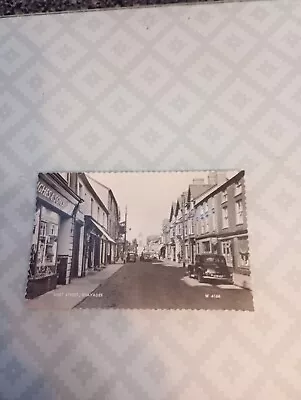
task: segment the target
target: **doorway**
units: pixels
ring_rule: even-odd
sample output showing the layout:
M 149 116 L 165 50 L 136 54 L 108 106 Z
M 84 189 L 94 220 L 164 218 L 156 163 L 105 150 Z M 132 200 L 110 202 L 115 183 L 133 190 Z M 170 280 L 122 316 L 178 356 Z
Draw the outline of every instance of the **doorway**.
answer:
M 71 274 L 71 278 L 73 278 L 78 277 L 79 257 L 80 240 L 81 226 L 79 223 L 75 223 L 74 228 L 73 246 L 72 253 L 72 259 Z

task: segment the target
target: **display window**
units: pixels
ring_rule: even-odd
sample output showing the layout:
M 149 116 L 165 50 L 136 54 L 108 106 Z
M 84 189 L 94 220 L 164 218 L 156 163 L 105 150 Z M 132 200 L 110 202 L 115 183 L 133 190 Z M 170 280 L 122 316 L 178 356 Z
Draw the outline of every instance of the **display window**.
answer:
M 42 206 L 40 210 L 40 219 L 38 239 L 38 244 L 36 262 L 35 274 L 35 278 L 37 278 L 55 274 L 56 272 L 57 248 L 58 237 L 60 221 L 60 216 L 56 213 Z

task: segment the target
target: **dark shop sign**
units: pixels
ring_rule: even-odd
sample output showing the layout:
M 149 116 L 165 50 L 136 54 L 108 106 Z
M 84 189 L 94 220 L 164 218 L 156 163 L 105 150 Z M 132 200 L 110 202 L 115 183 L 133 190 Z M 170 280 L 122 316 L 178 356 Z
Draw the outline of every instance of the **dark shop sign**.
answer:
M 64 208 L 66 204 L 66 202 L 62 196 L 55 192 L 48 186 L 40 181 L 38 181 L 37 188 L 37 193 L 43 197 L 48 200 L 55 205 L 60 208 Z

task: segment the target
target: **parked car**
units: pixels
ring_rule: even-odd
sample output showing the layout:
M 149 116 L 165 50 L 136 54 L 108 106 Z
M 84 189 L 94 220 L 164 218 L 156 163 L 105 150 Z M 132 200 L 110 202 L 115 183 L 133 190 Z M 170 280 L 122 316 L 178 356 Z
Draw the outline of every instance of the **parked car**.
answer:
M 136 253 L 132 252 L 129 252 L 127 255 L 127 262 L 136 262 Z
M 225 257 L 222 255 L 212 254 L 207 254 L 195 255 L 195 264 L 188 264 L 188 273 L 189 277 L 197 278 L 199 282 L 217 281 L 222 282 L 229 284 L 233 284 L 233 273 L 227 265 Z

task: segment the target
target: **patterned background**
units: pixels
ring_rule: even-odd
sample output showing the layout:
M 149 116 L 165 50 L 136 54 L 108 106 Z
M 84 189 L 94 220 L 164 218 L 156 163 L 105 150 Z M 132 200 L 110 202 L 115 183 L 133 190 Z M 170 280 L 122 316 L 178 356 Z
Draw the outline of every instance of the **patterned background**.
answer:
M 301 2 L 275 1 L 187 6 L 17 18 L 2 20 L 0 26 L 1 125 L 0 260 L 0 399 L 83 399 L 94 400 L 141 399 L 264 400 L 268 398 L 299 400 L 301 395 L 300 296 L 301 220 L 300 216 L 301 118 Z M 247 172 L 249 230 L 252 249 L 253 281 L 256 312 L 168 311 L 120 311 L 116 310 L 61 312 L 25 312 L 23 299 L 26 283 L 28 252 L 31 236 L 36 171 L 42 170 L 138 170 L 201 169 L 205 168 L 245 168 Z

